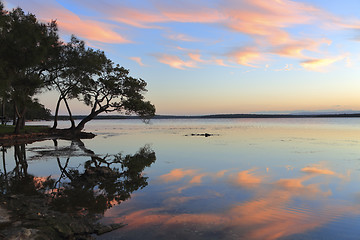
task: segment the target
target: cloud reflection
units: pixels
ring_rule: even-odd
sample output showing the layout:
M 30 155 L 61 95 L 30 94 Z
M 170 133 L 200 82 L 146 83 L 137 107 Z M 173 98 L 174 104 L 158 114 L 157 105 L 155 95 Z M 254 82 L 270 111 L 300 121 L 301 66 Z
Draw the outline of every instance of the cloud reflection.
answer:
M 170 172 L 171 173 L 165 174 L 159 177 L 162 181 L 167 182 L 179 181 L 180 180 L 186 176 L 194 176 L 197 171 L 198 170 L 193 170 L 175 169 Z
M 187 239 L 191 239 L 196 231 L 204 236 L 210 232 L 221 239 L 275 239 L 308 232 L 348 214 L 360 214 L 359 204 L 347 205 L 328 198 L 332 195 L 331 189 L 326 190 L 328 182 L 318 177 L 341 178 L 342 175 L 316 164 L 302 168 L 298 177 L 293 178 L 287 178 L 270 181 L 265 181 L 265 176 L 261 176 L 253 169 L 244 170 L 236 173 L 225 170 L 214 173 L 199 173 L 199 170 L 191 169 L 174 169 L 170 173 L 160 176 L 163 181 L 174 182 L 182 180 L 185 176 L 192 177 L 188 182 L 182 184 L 184 188 L 190 188 L 192 184 L 208 184 L 205 180 L 229 182 L 241 186 L 247 187 L 254 195 L 247 200 L 231 204 L 223 211 L 219 213 L 218 210 L 209 209 L 201 212 L 181 212 L 182 206 L 186 208 L 205 200 L 204 204 L 211 198 L 221 198 L 222 194 L 215 194 L 208 192 L 207 194 L 195 193 L 191 195 L 184 195 L 179 192 L 174 197 L 174 192 L 169 193 L 169 197 L 165 198 L 161 207 L 137 210 L 127 215 L 125 221 L 129 225 L 121 230 L 125 232 L 140 231 L 149 231 L 156 235 L 153 230 L 156 226 L 156 232 L 161 232 L 165 235 L 180 236 Z M 305 202 L 299 206 L 299 200 Z M 212 176 L 206 180 L 205 176 Z M 222 200 L 218 199 L 220 204 Z

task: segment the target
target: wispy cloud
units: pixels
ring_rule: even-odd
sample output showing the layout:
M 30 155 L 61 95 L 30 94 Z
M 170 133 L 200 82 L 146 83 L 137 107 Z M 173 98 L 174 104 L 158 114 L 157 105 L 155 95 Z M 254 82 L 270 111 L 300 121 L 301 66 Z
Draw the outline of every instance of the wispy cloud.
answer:
M 332 175 L 336 175 L 334 174 L 336 173 L 328 169 L 325 169 L 314 166 L 307 166 L 309 167 L 305 167 L 301 169 L 302 172 L 318 174 Z
M 146 66 L 142 61 L 141 57 L 129 57 L 129 59 L 134 61 L 140 65 L 141 66 Z
M 175 169 L 173 170 L 167 174 L 161 175 L 160 178 L 162 181 L 169 182 L 178 181 L 187 176 L 193 176 L 196 174 L 196 170 L 188 169 L 189 170 L 179 169 Z
M 45 2 L 40 0 L 33 0 L 31 1 L 25 1 L 21 3 L 21 7 L 31 12 L 36 14 L 40 19 L 47 21 L 54 19 L 57 21 L 60 31 L 64 32 L 68 34 L 75 34 L 81 38 L 93 41 L 97 41 L 107 43 L 131 43 L 132 41 L 128 39 L 121 34 L 114 30 L 118 28 L 118 26 L 101 21 L 94 20 L 88 17 L 78 15 L 71 11 L 67 9 L 55 1 L 51 0 Z M 10 0 L 11 3 L 17 4 L 17 1 Z
M 303 58 L 307 56 L 304 53 L 305 49 L 307 51 L 318 52 L 321 45 L 325 44 L 329 46 L 332 42 L 331 40 L 327 39 L 311 40 L 313 39 L 304 39 L 302 40 L 292 41 L 286 44 L 280 45 L 282 46 L 275 47 L 273 52 L 279 55 L 283 56 L 299 58 Z
M 158 35 L 161 40 L 171 40 L 189 44 L 214 41 L 214 39 L 198 38 L 191 36 L 194 31 L 201 31 L 202 27 L 210 27 L 234 39 L 245 36 L 249 39 L 246 43 L 224 40 L 216 52 L 210 51 L 188 54 L 187 59 L 182 55 L 175 53 L 162 52 L 155 56 L 159 62 L 166 64 L 173 68 L 182 69 L 194 68 L 203 65 L 217 65 L 231 68 L 233 64 L 251 67 L 255 67 L 265 59 L 273 60 L 274 56 L 299 59 L 299 65 L 307 70 L 320 71 L 333 63 L 342 60 L 338 58 L 328 58 L 329 53 L 320 51 L 323 46 L 336 48 L 332 38 L 316 32 L 338 31 L 344 29 L 360 29 L 360 20 L 356 18 L 345 18 L 326 11 L 309 3 L 291 0 L 225 0 L 218 2 L 199 0 L 201 1 L 191 1 L 187 0 L 179 2 L 162 0 L 150 1 L 144 0 L 141 5 L 130 2 L 109 1 L 101 2 L 101 9 L 96 1 L 77 0 L 75 4 L 81 8 L 94 12 L 94 16 L 84 14 L 80 11 L 71 10 L 55 0 L 30 0 L 21 2 L 23 8 L 36 14 L 41 18 L 48 20 L 52 18 L 57 19 L 60 29 L 67 34 L 73 33 L 86 40 L 107 43 L 120 43 L 145 42 L 147 31 L 159 31 Z M 195 27 L 191 32 L 181 31 L 185 28 L 177 28 L 180 24 L 196 23 Z M 298 31 L 292 29 L 305 26 L 310 30 Z M 151 42 L 151 44 L 163 45 L 167 41 Z M 9 3 L 17 4 L 16 0 L 8 0 Z M 132 58 L 142 66 L 142 62 Z M 313 53 L 319 54 L 315 59 Z M 229 53 L 228 49 L 236 49 Z M 138 34 L 133 34 L 134 30 Z M 225 55 L 226 59 L 221 58 Z
M 304 68 L 308 70 L 313 71 L 323 72 L 327 70 L 329 66 L 330 66 L 336 62 L 340 61 L 345 59 L 347 55 L 342 55 L 333 57 L 318 59 L 314 59 L 303 61 L 301 64 Z
M 195 61 L 191 60 L 183 60 L 179 57 L 175 55 L 163 54 L 157 54 L 159 55 L 155 55 L 158 61 L 164 64 L 166 64 L 174 68 L 180 69 L 183 70 L 189 68 L 196 68 L 198 67 Z
M 256 176 L 254 172 L 256 170 L 254 169 L 249 169 L 251 170 L 247 170 L 241 171 L 236 174 L 230 176 L 231 182 L 236 185 L 246 187 L 252 187 L 259 184 L 263 181 L 263 177 L 259 176 Z
M 200 40 L 194 37 L 184 34 L 170 34 L 166 35 L 167 38 L 175 41 L 194 42 L 200 41 Z
M 359 214 L 359 204 L 351 200 L 347 204 L 329 199 L 331 191 L 327 189 L 327 181 L 318 181 L 318 174 L 326 174 L 326 179 L 338 176 L 335 172 L 315 164 L 304 168 L 301 171 L 309 174 L 300 173 L 299 177 L 274 181 L 266 181 L 262 178 L 255 175 L 255 169 L 241 171 L 234 175 L 225 170 L 208 176 L 217 176 L 222 179 L 227 177 L 231 179 L 235 176 L 240 176 L 237 180 L 251 183 L 252 187 L 248 190 L 254 193 L 246 200 L 242 199 L 238 202 L 231 201 L 231 205 L 224 211 L 214 213 L 213 209 L 207 211 L 188 213 L 177 211 L 182 204 L 192 205 L 191 203 L 205 198 L 222 197 L 222 194 L 206 193 L 197 194 L 194 190 L 192 195 L 186 196 L 180 194 L 175 196 L 172 190 L 169 195 L 163 194 L 164 198 L 162 208 L 133 209 L 133 212 L 127 210 L 126 220 L 129 225 L 123 231 L 135 231 L 139 229 L 152 231 L 155 225 L 162 230 L 164 234 L 181 234 L 185 238 L 189 236 L 183 231 L 185 226 L 196 226 L 196 230 L 200 232 L 221 232 L 221 238 L 234 238 L 232 237 L 251 239 L 275 239 L 291 237 L 295 234 L 301 234 L 325 226 L 334 219 L 341 218 L 345 215 Z M 315 198 L 320 204 L 315 208 L 310 209 L 302 207 L 297 204 L 300 199 L 304 200 Z M 181 169 L 179 176 L 190 175 L 182 173 L 187 170 Z
M 255 65 L 258 61 L 262 61 L 266 59 L 265 58 L 263 54 L 261 52 L 254 48 L 248 47 L 238 50 L 235 50 L 227 54 L 230 60 L 238 64 L 250 67 L 258 67 Z

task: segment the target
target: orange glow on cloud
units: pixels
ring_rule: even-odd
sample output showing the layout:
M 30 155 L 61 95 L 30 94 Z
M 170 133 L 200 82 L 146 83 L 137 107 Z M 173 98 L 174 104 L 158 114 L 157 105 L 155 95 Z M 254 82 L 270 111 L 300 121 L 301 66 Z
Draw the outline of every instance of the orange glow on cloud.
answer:
M 201 59 L 201 55 L 196 53 L 188 53 L 188 56 L 193 60 L 197 62 L 203 62 L 205 61 Z
M 294 41 L 285 45 L 283 45 L 276 50 L 275 51 L 277 54 L 290 57 L 295 57 L 302 58 L 306 57 L 303 52 L 305 50 L 310 51 L 317 52 L 319 47 L 323 44 L 331 45 L 331 41 L 327 39 L 322 39 L 317 41 L 309 39 L 306 40 L 296 41 Z
M 169 21 L 189 23 L 215 23 L 223 21 L 225 17 L 222 13 L 215 9 L 208 8 L 204 6 L 196 6 L 192 5 L 188 6 L 189 5 L 183 5 L 180 7 L 174 8 L 170 8 L 162 6 L 160 6 L 161 11 L 164 16 L 168 18 Z
M 179 58 L 178 56 L 165 54 L 162 54 L 157 56 L 158 61 L 164 64 L 166 64 L 174 68 L 181 69 L 191 68 L 195 68 L 197 67 L 196 62 L 191 60 L 187 61 L 185 61 Z
M 190 68 L 196 68 L 200 65 L 217 65 L 227 67 L 234 67 L 227 64 L 227 61 L 249 67 L 254 67 L 260 62 L 265 60 L 264 56 L 274 54 L 284 57 L 297 58 L 303 62 L 299 63 L 304 69 L 312 71 L 323 71 L 332 64 L 343 59 L 339 57 L 329 58 L 324 57 L 310 58 L 310 52 L 320 53 L 319 49 L 324 44 L 331 44 L 330 40 L 316 37 L 312 38 L 306 35 L 295 36 L 289 29 L 303 25 L 319 28 L 330 27 L 340 29 L 360 29 L 360 19 L 346 19 L 334 15 L 313 5 L 292 0 L 244 0 L 240 1 L 234 0 L 226 0 L 214 5 L 188 1 L 179 2 L 160 1 L 149 3 L 153 8 L 135 7 L 124 3 L 114 2 L 102 3 L 101 9 L 96 2 L 78 1 L 78 3 L 84 4 L 84 9 L 91 9 L 100 15 L 97 19 L 86 16 L 76 14 L 55 1 L 48 1 L 46 5 L 37 0 L 22 4 L 44 19 L 56 18 L 60 29 L 69 34 L 74 34 L 91 41 L 96 41 L 106 43 L 133 43 L 123 34 L 130 32 L 135 28 L 157 29 L 166 33 L 159 34 L 169 40 L 187 42 L 207 42 L 214 41 L 214 39 L 199 39 L 188 33 L 175 32 L 179 30 L 172 29 L 171 23 L 194 23 L 211 25 L 216 28 L 227 33 L 243 34 L 251 38 L 251 42 L 246 43 L 247 48 L 242 44 L 231 46 L 237 50 L 230 53 L 210 53 L 210 57 L 195 53 L 187 54 L 190 59 L 184 60 L 179 56 L 166 53 L 156 53 L 152 54 L 158 61 L 171 67 L 184 70 Z M 132 57 L 140 66 L 144 66 L 140 59 Z M 229 58 L 224 60 L 218 58 L 225 55 Z M 107 23 L 113 21 L 114 24 Z
M 193 184 L 198 184 L 202 183 L 202 178 L 208 174 L 200 174 L 195 176 L 190 180 L 190 182 L 188 183 Z
M 231 4 L 225 5 L 222 9 L 230 19 L 225 25 L 234 30 L 237 31 L 252 35 L 255 37 L 264 37 L 273 44 L 275 45 L 288 43 L 291 39 L 289 34 L 283 29 L 292 25 L 309 23 L 314 18 L 308 14 L 315 10 L 310 6 L 292 1 L 280 1 L 274 0 L 270 1 L 252 0 L 247 0 L 238 5 L 235 1 L 229 1 Z
M 179 181 L 180 180 L 186 176 L 191 176 L 195 175 L 196 171 L 197 170 L 193 170 L 175 169 L 170 172 L 171 173 L 165 174 L 161 176 L 160 177 L 161 180 L 167 182 Z
M 336 62 L 343 60 L 346 58 L 346 55 L 340 55 L 342 56 L 332 57 L 331 58 L 315 59 L 307 60 L 302 62 L 301 65 L 302 66 L 306 69 L 312 71 L 317 71 L 321 72 L 326 71 L 327 67 L 328 67 Z
M 110 18 L 115 21 L 127 24 L 135 27 L 142 28 L 159 28 L 158 26 L 152 25 L 151 24 L 163 22 L 167 22 L 167 19 L 160 14 L 156 13 L 150 13 L 152 12 L 138 10 L 125 7 L 119 7 L 117 8 L 108 10 L 110 13 Z M 121 11 L 121 14 L 118 14 L 119 11 Z
M 122 36 L 111 29 L 110 25 L 94 21 L 86 20 L 82 20 L 77 17 L 65 17 L 57 20 L 58 23 L 61 30 L 62 29 L 69 33 L 75 33 L 81 37 L 90 40 L 102 42 L 107 43 L 131 43 L 131 41 L 126 39 Z
M 262 181 L 262 177 L 255 176 L 253 172 L 255 170 L 251 169 L 249 170 L 242 171 L 237 173 L 236 176 L 230 177 L 234 179 L 233 180 L 234 184 L 245 187 L 251 187 L 255 185 L 260 184 Z
M 241 65 L 252 67 L 256 67 L 256 66 L 252 64 L 256 63 L 256 61 L 261 60 L 265 59 L 264 58 L 259 51 L 256 50 L 251 48 L 247 48 L 245 49 L 239 50 L 232 52 L 228 54 L 231 59 L 235 62 Z
M 318 174 L 333 175 L 335 175 L 335 172 L 332 171 L 327 169 L 322 169 L 314 166 L 312 167 L 305 167 L 301 169 L 302 172 Z
M 49 1 L 47 5 L 36 1 L 29 3 L 28 7 L 36 14 L 38 14 L 39 18 L 43 19 L 47 21 L 54 19 L 57 21 L 60 31 L 64 31 L 69 34 L 74 34 L 81 38 L 85 38 L 88 40 L 97 41 L 107 43 L 131 43 L 131 41 L 127 39 L 120 34 L 112 30 L 118 26 L 98 21 L 84 19 L 69 10 L 66 9 L 59 4 L 53 1 Z M 25 7 L 28 6 L 24 2 Z
M 130 57 L 129 59 L 133 60 L 134 61 L 140 65 L 141 66 L 145 66 L 145 64 L 143 63 L 141 58 L 139 57 Z

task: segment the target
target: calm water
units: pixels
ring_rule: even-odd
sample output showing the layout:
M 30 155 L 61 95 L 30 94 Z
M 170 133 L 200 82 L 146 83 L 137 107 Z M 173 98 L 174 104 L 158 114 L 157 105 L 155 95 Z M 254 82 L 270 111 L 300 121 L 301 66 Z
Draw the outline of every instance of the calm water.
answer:
M 71 169 L 83 169 L 90 155 L 111 158 L 115 153 L 134 154 L 144 146 L 148 146 L 156 153 L 156 160 L 138 175 L 147 183 L 137 187 L 130 193 L 131 197 L 107 209 L 101 221 L 105 223 L 126 223 L 125 227 L 113 232 L 97 237 L 101 239 L 360 239 L 360 119 L 227 119 L 222 120 L 153 120 L 148 126 L 137 120 L 102 120 L 90 122 L 86 129 L 97 134 L 96 139 L 84 140 L 82 145 L 59 139 L 57 148 L 51 140 L 26 145 L 27 172 L 38 177 L 48 177 L 66 180 L 59 166 Z M 14 147 L 6 151 L 6 164 L 1 166 L 1 171 L 10 171 L 16 167 L 14 159 Z M 207 137 L 186 135 L 210 133 L 215 136 Z

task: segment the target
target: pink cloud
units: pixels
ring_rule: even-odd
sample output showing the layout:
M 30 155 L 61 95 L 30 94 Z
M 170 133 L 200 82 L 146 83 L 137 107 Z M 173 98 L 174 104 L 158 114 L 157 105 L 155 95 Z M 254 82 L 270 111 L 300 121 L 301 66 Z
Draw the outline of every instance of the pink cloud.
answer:
M 194 236 L 193 232 L 221 232 L 224 239 L 232 238 L 259 239 L 265 239 L 274 240 L 283 237 L 288 237 L 295 234 L 301 234 L 323 226 L 337 218 L 350 214 L 359 214 L 359 204 L 344 205 L 344 202 L 326 201 L 329 196 L 326 192 L 321 191 L 321 186 L 313 184 L 305 185 L 304 181 L 312 179 L 310 176 L 291 179 L 282 179 L 272 184 L 266 186 L 266 191 L 259 191 L 259 187 L 252 190 L 256 193 L 254 198 L 230 206 L 228 210 L 214 213 L 210 212 L 190 213 L 184 213 L 173 210 L 178 208 L 179 204 L 200 199 L 207 196 L 172 196 L 164 200 L 165 206 L 160 208 L 152 208 L 141 210 L 134 209 L 132 213 L 126 215 L 125 221 L 128 225 L 121 230 L 125 233 L 141 230 L 151 233 L 152 235 L 154 227 L 161 233 L 166 235 L 170 234 L 175 235 L 180 234 L 184 238 L 190 238 Z M 306 198 L 309 197 L 316 197 L 318 201 L 324 201 L 318 207 L 310 210 L 294 204 L 294 198 Z M 123 218 L 112 218 L 114 222 L 124 222 Z M 184 231 L 184 229 L 189 229 L 190 226 L 193 231 Z M 249 172 L 243 171 L 248 176 Z
M 160 178 L 162 181 L 169 182 L 178 181 L 187 176 L 191 176 L 195 175 L 196 171 L 194 170 L 188 169 L 190 170 L 179 169 L 175 169 L 170 172 L 170 173 L 160 176 Z
M 303 51 L 307 50 L 308 51 L 318 52 L 319 47 L 323 44 L 331 45 L 332 41 L 327 39 L 314 40 L 310 39 L 302 39 L 304 40 L 299 40 L 290 42 L 290 43 L 279 46 L 274 52 L 280 55 L 284 56 L 302 58 L 306 57 L 303 52 Z
M 238 64 L 251 67 L 257 67 L 253 64 L 255 64 L 259 61 L 263 61 L 265 58 L 261 52 L 254 48 L 247 47 L 249 48 L 245 48 L 238 50 L 233 51 L 227 54 L 230 60 Z
M 301 169 L 302 172 L 318 174 L 333 175 L 336 173 L 328 169 L 324 169 L 313 166 L 307 166 L 309 167 L 305 167 Z
M 184 238 L 192 238 L 195 231 L 208 233 L 210 228 L 212 232 L 221 232 L 224 239 L 231 238 L 257 239 L 277 239 L 297 234 L 301 234 L 323 226 L 336 219 L 346 215 L 359 214 L 359 204 L 354 204 L 350 201 L 346 204 L 329 199 L 331 191 L 323 191 L 326 182 L 311 183 L 316 175 L 312 174 L 302 175 L 297 178 L 283 179 L 273 182 L 265 182 L 262 177 L 256 176 L 253 169 L 241 171 L 236 174 L 228 173 L 227 169 L 214 174 L 206 173 L 196 175 L 195 170 L 174 169 L 171 175 L 182 177 L 207 175 L 222 178 L 226 175 L 231 179 L 245 184 L 249 184 L 253 186 L 254 197 L 237 203 L 232 202 L 228 209 L 223 211 L 209 212 L 184 213 L 173 210 L 179 208 L 179 204 L 187 203 L 191 205 L 191 201 L 212 197 L 224 197 L 220 194 L 209 193 L 208 195 L 174 196 L 172 190 L 169 197 L 164 199 L 164 206 L 160 208 L 151 208 L 143 210 L 134 209 L 132 213 L 126 215 L 125 221 L 128 225 L 121 230 L 124 232 L 142 230 L 152 233 L 154 228 L 163 234 L 180 234 Z M 335 176 L 340 175 L 317 165 L 302 168 L 302 172 Z M 299 206 L 294 199 L 315 198 L 321 203 L 318 207 L 309 209 Z M 116 222 L 124 222 L 123 218 L 111 218 Z M 184 231 L 191 226 L 194 231 Z
M 140 65 L 141 66 L 147 66 L 141 61 L 143 60 L 139 57 L 130 57 L 129 59 L 133 60 L 134 61 Z
M 169 20 L 161 14 L 152 12 L 146 10 L 134 9 L 126 7 L 120 6 L 115 8 L 107 11 L 111 13 L 110 18 L 115 21 L 126 24 L 136 27 L 141 28 L 161 28 L 158 26 L 153 24 L 159 23 L 166 22 Z M 118 12 L 121 11 L 121 14 L 117 14 L 116 12 Z
M 196 68 L 197 66 L 196 62 L 192 60 L 185 61 L 178 57 L 178 56 L 166 54 L 160 54 L 156 56 L 159 62 L 166 64 L 174 68 L 180 69 L 183 70 L 187 68 Z
M 249 169 L 251 170 L 246 170 L 239 172 L 235 175 L 230 176 L 230 181 L 236 185 L 242 186 L 245 187 L 252 187 L 261 183 L 263 179 L 263 177 L 257 176 L 254 173 L 254 169 Z
M 347 55 L 345 54 L 346 55 L 342 55 L 333 57 L 318 59 L 314 59 L 303 61 L 301 64 L 301 66 L 305 68 L 306 70 L 313 71 L 323 72 L 327 70 L 329 66 L 339 61 L 346 59 Z
M 190 181 L 189 183 L 192 184 L 198 184 L 202 183 L 202 178 L 206 176 L 208 174 L 201 174 L 194 176 Z
M 188 53 L 188 55 L 190 58 L 191 59 L 197 62 L 205 62 L 205 61 L 201 59 L 201 55 L 197 53 Z
M 147 2 L 147 6 L 138 7 L 131 3 L 109 2 L 102 3 L 100 9 L 97 2 L 77 0 L 75 4 L 96 13 L 96 18 L 83 15 L 78 15 L 62 6 L 54 0 L 45 1 L 37 0 L 30 0 L 21 2 L 23 8 L 34 13 L 40 18 L 48 20 L 52 18 L 57 19 L 61 31 L 69 34 L 73 33 L 81 38 L 106 43 L 133 43 L 124 33 L 133 33 L 133 28 L 155 28 L 166 32 L 159 35 L 171 40 L 187 42 L 204 42 L 209 40 L 196 38 L 184 33 L 168 34 L 175 32 L 172 25 L 166 23 L 192 23 L 205 24 L 221 31 L 226 31 L 226 34 L 232 33 L 245 35 L 251 37 L 251 42 L 245 45 L 251 47 L 237 46 L 229 46 L 240 49 L 229 54 L 223 53 L 207 55 L 196 53 L 187 54 L 188 59 L 183 59 L 183 55 L 171 55 L 166 53 L 155 56 L 159 62 L 166 64 L 174 68 L 180 69 L 195 68 L 202 65 L 211 64 L 227 67 L 233 67 L 226 62 L 230 62 L 254 68 L 258 62 L 264 60 L 264 56 L 271 56 L 270 54 L 301 59 L 303 68 L 313 71 L 322 71 L 326 67 L 340 59 L 321 57 L 314 59 L 310 58 L 310 53 L 314 52 L 322 54 L 319 49 L 325 44 L 329 45 L 331 41 L 327 39 L 308 36 L 295 35 L 288 30 L 293 27 L 306 25 L 319 29 L 331 27 L 336 30 L 341 29 L 360 29 L 360 19 L 346 19 L 335 15 L 308 3 L 291 0 L 224 0 L 219 3 L 208 3 L 208 1 L 191 1 L 171 2 L 163 0 Z M 227 55 L 228 59 L 218 59 L 222 55 Z M 142 61 L 131 59 L 142 65 Z M 9 0 L 8 2 L 18 4 L 13 0 Z
M 80 38 L 84 38 L 88 40 L 97 41 L 107 43 L 130 43 L 132 42 L 120 34 L 113 29 L 119 28 L 117 26 L 99 21 L 91 20 L 84 17 L 76 14 L 65 8 L 56 2 L 51 0 L 46 2 L 46 4 L 39 0 L 34 0 L 32 1 L 26 1 L 21 4 L 21 7 L 37 15 L 41 19 L 48 21 L 52 19 L 56 19 L 60 30 L 69 34 L 74 34 Z

